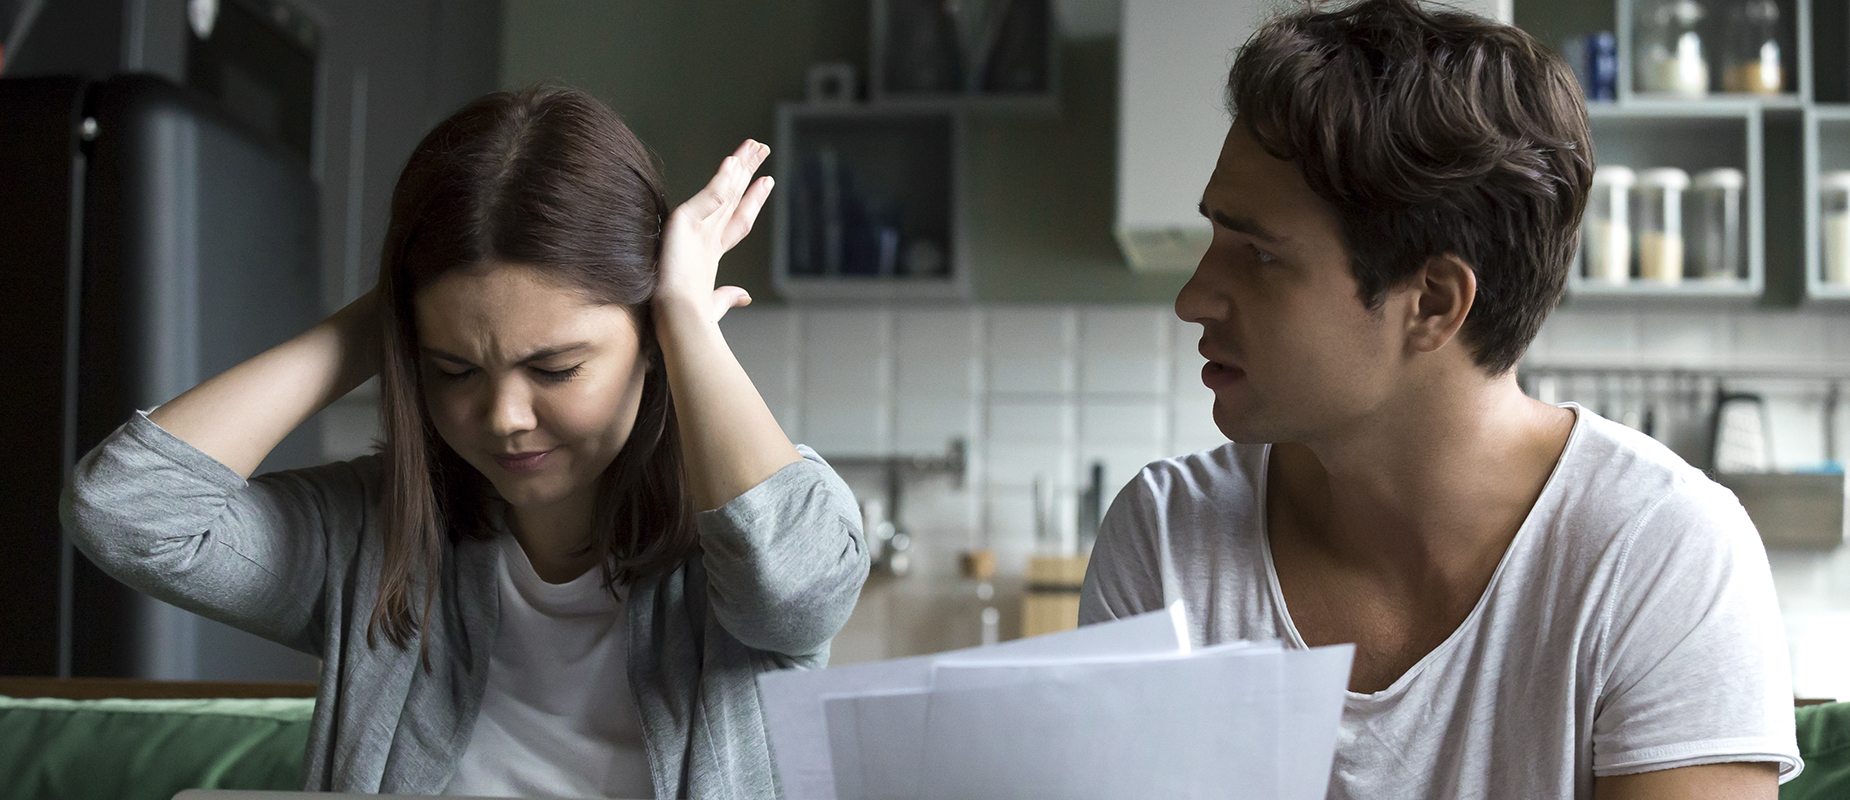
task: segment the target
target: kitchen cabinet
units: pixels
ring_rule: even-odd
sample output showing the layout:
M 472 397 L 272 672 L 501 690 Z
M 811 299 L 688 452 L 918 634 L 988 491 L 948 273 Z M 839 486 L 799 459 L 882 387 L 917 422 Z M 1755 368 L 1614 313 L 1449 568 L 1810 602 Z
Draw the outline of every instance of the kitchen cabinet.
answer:
M 1687 280 L 1675 285 L 1638 280 L 1620 286 L 1589 280 L 1582 261 L 1570 281 L 1569 294 L 1578 299 L 1615 297 L 1641 303 L 1694 298 L 1732 299 L 1773 305 L 1850 300 L 1850 283 L 1826 281 L 1825 244 L 1827 238 L 1820 199 L 1825 174 L 1850 168 L 1850 62 L 1844 51 L 1850 43 L 1850 14 L 1839 1 L 1777 0 L 1776 51 L 1765 51 L 1767 64 L 1779 63 L 1781 91 L 1764 94 L 1727 92 L 1724 74 L 1730 70 L 1721 52 L 1738 24 L 1735 0 L 1701 2 L 1706 21 L 1697 27 L 1707 61 L 1709 92 L 1696 98 L 1653 90 L 1651 73 L 1638 67 L 1641 58 L 1649 64 L 1648 28 L 1660 0 L 1580 0 L 1564 3 L 1541 0 L 1516 0 L 1514 21 L 1551 46 L 1560 47 L 1571 38 L 1601 30 L 1614 32 L 1618 61 L 1614 100 L 1589 103 L 1598 162 L 1636 167 L 1674 166 L 1693 172 L 1713 166 L 1731 166 L 1745 174 L 1742 235 L 1746 247 L 1744 271 L 1737 280 Z
M 780 104 L 777 113 L 776 171 L 779 191 L 774 193 L 773 281 L 781 295 L 794 299 L 880 300 L 963 299 L 971 293 L 967 262 L 962 249 L 959 194 L 963 119 L 957 112 L 905 106 L 838 104 Z
M 1227 78 L 1237 51 L 1265 19 L 1290 8 L 1259 0 L 1133 0 L 1123 3 L 1119 40 L 1119 110 L 1116 120 L 1116 181 L 1114 234 L 1129 269 L 1143 273 L 1191 273 L 1211 241 L 1211 226 L 1198 213 L 1197 202 L 1231 123 L 1225 104 Z M 1507 21 L 1507 0 L 1464 0 L 1447 4 Z

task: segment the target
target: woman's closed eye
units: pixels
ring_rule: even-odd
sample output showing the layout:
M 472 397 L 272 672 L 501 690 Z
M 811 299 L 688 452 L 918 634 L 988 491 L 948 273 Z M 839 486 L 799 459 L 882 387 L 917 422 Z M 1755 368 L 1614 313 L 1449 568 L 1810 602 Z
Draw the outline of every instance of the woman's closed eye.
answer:
M 562 370 L 549 370 L 537 368 L 532 368 L 535 374 L 543 380 L 557 383 L 561 383 L 571 380 L 581 373 L 583 365 L 579 364 Z
M 579 364 L 568 368 L 557 370 L 551 370 L 535 367 L 529 367 L 531 373 L 541 380 L 553 383 L 563 383 L 573 379 L 581 373 L 583 365 Z M 436 372 L 444 380 L 450 382 L 462 382 L 472 377 L 479 372 L 479 368 L 472 367 L 456 371 L 439 367 Z

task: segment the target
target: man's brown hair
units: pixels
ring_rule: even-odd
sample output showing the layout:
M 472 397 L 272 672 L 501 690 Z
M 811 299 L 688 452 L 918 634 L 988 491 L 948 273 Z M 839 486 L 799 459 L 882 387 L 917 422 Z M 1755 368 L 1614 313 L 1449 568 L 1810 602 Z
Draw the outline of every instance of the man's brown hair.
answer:
M 1477 295 L 1460 334 L 1480 367 L 1497 376 L 1513 368 L 1562 294 L 1578 237 L 1594 163 L 1586 111 L 1576 79 L 1564 61 L 1522 30 L 1459 11 L 1423 9 L 1415 0 L 1362 0 L 1331 11 L 1312 7 L 1274 19 L 1260 28 L 1239 52 L 1228 79 L 1228 103 L 1234 116 L 1273 157 L 1296 163 L 1312 190 L 1336 207 L 1364 306 L 1378 308 L 1388 290 L 1411 277 L 1429 258 L 1453 253 L 1476 271 Z

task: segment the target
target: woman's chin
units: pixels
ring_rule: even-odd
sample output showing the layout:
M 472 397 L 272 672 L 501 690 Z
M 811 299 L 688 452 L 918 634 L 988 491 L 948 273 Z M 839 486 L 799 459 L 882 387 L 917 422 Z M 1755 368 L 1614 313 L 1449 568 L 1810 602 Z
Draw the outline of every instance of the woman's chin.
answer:
M 516 508 L 526 508 L 541 507 L 553 504 L 570 495 L 569 488 L 550 485 L 554 482 L 536 478 L 513 478 L 506 476 L 501 476 L 491 480 L 496 491 L 505 502 Z

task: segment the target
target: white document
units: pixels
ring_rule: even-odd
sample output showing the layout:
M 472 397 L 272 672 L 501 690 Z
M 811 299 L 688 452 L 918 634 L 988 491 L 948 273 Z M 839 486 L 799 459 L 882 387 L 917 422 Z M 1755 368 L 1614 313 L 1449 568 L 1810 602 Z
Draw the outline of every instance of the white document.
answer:
M 1276 648 L 1234 646 L 1166 658 L 1056 665 L 947 667 L 939 671 L 929 704 L 921 800 L 963 800 L 988 797 L 1105 800 L 1238 796 L 1276 798 L 1284 753 L 1280 742 L 1282 659 Z
M 918 689 L 824 698 L 823 703 L 828 726 L 829 748 L 836 796 L 841 800 L 908 800 L 918 797 L 923 778 L 926 725 L 931 690 Z
M 1355 649 L 1353 643 L 1284 651 L 1280 743 L 1286 758 L 1281 759 L 1278 796 L 1281 800 L 1324 800 L 1327 795 L 1334 755 Z
M 880 703 L 897 703 L 904 714 L 906 699 L 880 700 L 931 689 L 932 666 L 945 658 L 958 661 L 1041 660 L 1090 656 L 1104 657 L 1183 652 L 1188 646 L 1186 621 L 1179 601 L 1166 610 L 997 645 L 926 656 L 817 670 L 788 670 L 763 674 L 757 680 L 776 770 L 788 800 L 838 800 L 830 751 L 831 742 L 825 698 L 865 697 L 870 705 L 842 719 L 881 719 Z M 835 713 L 848 715 L 852 709 L 842 706 Z
M 932 666 L 932 689 L 830 696 L 824 699 L 837 797 L 841 800 L 918 800 L 925 797 L 972 797 L 984 778 L 927 792 L 925 776 L 966 772 L 978 764 L 927 763 L 928 758 L 964 759 L 962 749 L 928 755 L 929 742 L 953 740 L 991 757 L 1007 771 L 1021 772 L 1023 759 L 1053 759 L 1039 771 L 1072 775 L 1095 794 L 1063 786 L 1058 790 L 1082 797 L 1134 796 L 1151 789 L 1224 796 L 1228 771 L 1236 767 L 1224 758 L 1242 748 L 1250 770 L 1275 769 L 1275 778 L 1244 776 L 1235 784 L 1241 797 L 1320 800 L 1326 793 L 1353 647 L 1346 645 L 1308 650 L 1285 650 L 1278 641 L 1230 643 L 1194 652 L 1058 659 L 944 658 Z M 1068 686 L 1040 698 L 1003 691 L 979 695 L 968 704 L 972 713 L 1003 716 L 994 725 L 939 717 L 928 733 L 941 694 L 1026 686 L 1057 678 L 1083 678 L 1088 672 L 1112 683 L 1125 674 L 1169 692 L 1170 708 L 1106 709 L 1090 720 L 1059 717 L 1101 697 L 1093 689 Z M 1254 702 L 1269 702 L 1278 713 L 1228 717 L 1194 701 L 1224 691 L 1219 679 L 1205 686 L 1193 686 L 1167 661 L 1242 657 L 1277 662 L 1278 685 Z M 1061 758 L 1085 759 L 1085 740 L 1103 742 L 1115 767 L 1136 766 L 1135 774 L 1190 776 L 1186 787 L 1137 778 L 1131 782 L 1141 790 L 1115 794 L 1126 787 L 1085 777 L 1086 764 L 1061 762 Z M 1179 735 L 1187 742 L 1225 748 L 1207 760 L 1215 769 L 1199 771 L 1185 747 L 1170 746 L 1165 737 Z M 1051 739 L 1003 734 L 985 738 L 994 729 L 1023 723 L 1064 734 Z M 986 796 L 1032 795 L 1034 790 L 1014 785 Z M 1249 735 L 1239 742 L 1227 741 L 1229 731 L 1213 732 L 1213 728 L 1232 726 Z M 1022 745 L 1036 741 L 1049 742 L 1050 752 Z M 1053 702 L 1060 691 L 1077 692 L 1075 697 Z M 1052 708 L 1056 716 L 1036 718 Z

